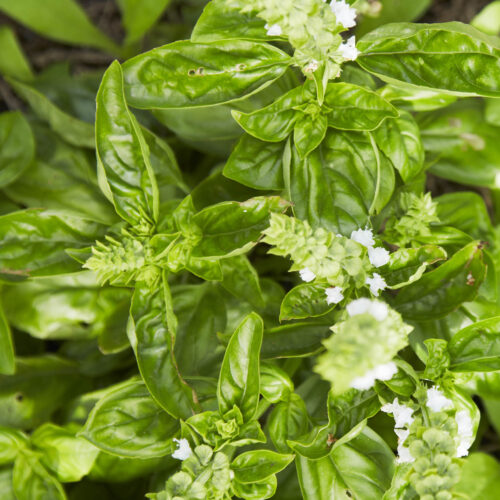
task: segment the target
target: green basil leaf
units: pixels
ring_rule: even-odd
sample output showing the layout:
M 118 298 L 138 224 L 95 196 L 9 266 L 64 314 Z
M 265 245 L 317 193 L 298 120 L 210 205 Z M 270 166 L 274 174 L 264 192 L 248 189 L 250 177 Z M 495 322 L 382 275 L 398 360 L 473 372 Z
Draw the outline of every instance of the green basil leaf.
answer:
M 0 301 L 0 374 L 5 375 L 12 375 L 15 371 L 15 358 L 14 347 L 10 327 L 5 315 L 2 301 Z
M 159 211 L 159 195 L 155 177 L 149 158 L 149 149 L 137 121 L 128 108 L 124 97 L 122 69 L 116 60 L 105 73 L 97 97 L 96 126 L 96 141 L 98 160 L 98 170 L 103 191 L 114 204 L 118 214 L 131 225 L 140 227 L 157 222 Z
M 278 403 L 274 408 L 270 414 L 267 423 L 267 428 L 272 441 L 277 450 L 281 453 L 288 453 L 293 450 L 287 445 L 287 440 L 292 440 L 296 439 L 307 432 L 309 423 L 307 411 L 305 404 L 301 397 L 295 393 L 290 392 L 285 400 Z
M 33 81 L 34 75 L 29 62 L 26 58 L 14 32 L 9 26 L 5 25 L 0 28 L 0 44 L 2 47 L 3 56 L 0 62 L 0 74 L 17 79 L 21 81 Z
M 235 458 L 231 464 L 231 469 L 235 475 L 235 480 L 241 483 L 246 484 L 263 481 L 269 477 L 283 470 L 294 459 L 294 455 L 277 453 L 269 450 L 254 450 L 243 453 Z
M 0 471 L 0 495 L 3 500 L 17 500 L 13 490 L 12 479 L 12 468 L 2 468 Z
M 152 291 L 145 282 L 138 282 L 133 296 L 127 333 L 131 344 L 136 356 L 139 369 L 146 385 L 151 394 L 158 404 L 174 417 L 187 419 L 193 412 L 192 408 L 194 404 L 192 391 L 182 378 L 177 366 L 173 351 L 177 326 L 176 319 L 173 314 L 170 293 L 167 282 L 164 276 L 163 285 Z
M 147 458 L 160 457 L 172 453 L 176 447 L 171 438 L 179 431 L 178 421 L 163 411 L 151 397 L 143 382 L 139 381 L 132 381 L 121 385 L 98 401 L 89 416 L 81 435 L 99 448 L 107 452 L 121 456 L 137 458 Z
M 427 24 L 393 23 L 379 28 L 365 36 L 356 44 L 361 53 L 356 61 L 366 70 L 389 82 L 398 81 L 415 86 L 441 90 L 452 94 L 461 95 L 500 97 L 500 72 L 498 61 L 500 54 L 500 43 L 497 37 L 486 35 L 469 25 L 456 22 Z
M 217 286 L 209 283 L 205 283 L 201 285 L 185 285 L 174 287 L 172 291 L 173 297 L 173 306 L 178 319 L 178 327 L 175 345 L 175 357 L 182 373 L 192 376 L 217 376 L 216 369 L 222 358 L 222 354 L 217 336 L 218 332 L 224 331 L 226 324 L 226 309 L 223 298 Z
M 381 96 L 399 108 L 403 108 L 407 111 L 430 111 L 448 106 L 456 101 L 457 97 L 443 92 L 435 91 L 419 88 L 413 88 L 403 87 L 396 85 L 388 84 L 377 91 Z
M 402 289 L 394 300 L 393 305 L 406 319 L 423 320 L 442 317 L 456 309 L 462 303 L 473 299 L 476 295 L 480 286 L 486 276 L 486 267 L 483 261 L 481 246 L 478 242 L 472 242 L 453 255 L 449 260 L 434 270 L 423 275 L 421 279 Z
M 493 371 L 500 370 L 500 317 L 494 317 L 473 324 L 461 330 L 452 337 L 448 345 L 448 350 L 451 359 L 450 370 L 461 372 L 484 371 Z
M 32 444 L 39 450 L 43 452 L 42 463 L 55 474 L 58 480 L 62 482 L 69 482 L 80 481 L 83 477 L 89 473 L 99 453 L 99 450 L 82 438 L 76 437 L 74 432 L 67 428 L 60 427 L 49 423 L 47 423 L 36 429 L 32 436 Z
M 35 147 L 33 136 L 28 122 L 20 112 L 9 112 L 0 114 L 0 188 L 3 188 L 13 182 L 27 169 L 34 159 Z
M 208 45 L 181 41 L 157 48 L 131 59 L 124 64 L 125 89 L 128 103 L 136 108 L 156 108 L 161 109 L 209 106 L 234 101 L 248 96 L 263 89 L 284 74 L 291 62 L 291 58 L 280 50 L 270 45 L 244 41 L 219 41 Z
M 24 433 L 18 430 L 0 426 L 0 466 L 13 463 L 22 449 L 29 447 L 29 439 Z
M 377 144 L 380 149 L 391 161 L 393 165 L 398 171 L 405 182 L 415 178 L 423 171 L 425 155 L 419 128 L 412 115 L 409 113 L 401 111 L 399 118 L 391 120 L 386 120 L 378 129 L 374 131 L 374 136 Z
M 72 116 L 62 110 L 34 86 L 7 77 L 6 79 L 20 97 L 27 102 L 32 110 L 41 120 L 45 122 L 61 137 L 70 144 L 80 147 L 95 148 L 94 126 L 93 125 Z
M 466 99 L 444 109 L 418 115 L 418 120 L 421 130 L 422 139 L 427 155 L 427 160 L 431 165 L 431 170 L 435 175 L 464 184 L 494 188 L 498 188 L 497 183 L 500 178 L 499 157 L 497 145 L 499 128 L 488 123 L 484 116 L 484 104 L 476 100 Z
M 0 239 L 2 243 L 0 250 L 0 277 L 9 281 L 17 281 L 32 276 L 41 276 L 66 273 L 79 270 L 80 265 L 65 253 L 66 248 L 82 248 L 90 245 L 104 234 L 104 226 L 91 221 L 57 212 L 31 209 L 23 211 L 15 212 L 0 217 Z
M 284 188 L 283 180 L 282 165 L 285 142 L 279 143 L 274 143 L 264 142 L 257 139 L 248 134 L 244 134 L 237 144 L 226 164 L 223 172 L 226 177 L 251 188 L 265 190 L 280 190 Z
M 12 475 L 13 479 L 13 487 L 17 500 L 43 500 L 47 499 L 56 500 L 66 500 L 67 498 L 64 490 L 62 486 L 56 478 L 50 474 L 40 462 L 39 458 L 32 451 L 26 451 L 18 456 L 15 462 Z
M 395 178 L 392 165 L 377 147 L 371 134 L 360 132 L 343 132 L 329 131 L 319 149 L 310 154 L 307 158 L 301 160 L 296 153 L 292 155 L 289 177 L 290 195 L 296 217 L 308 221 L 313 228 L 322 227 L 332 232 L 350 235 L 352 231 L 365 226 L 370 216 L 381 211 L 391 197 L 394 187 Z
M 230 340 L 222 363 L 217 390 L 217 397 L 221 415 L 232 409 L 234 405 L 238 406 L 246 422 L 251 420 L 256 412 L 259 399 L 259 368 L 260 352 L 263 335 L 263 320 L 255 313 L 250 313 L 240 324 L 232 335 Z
M 265 305 L 264 298 L 260 284 L 258 273 L 245 255 L 241 255 L 220 260 L 223 276 L 221 283 L 222 287 L 231 293 L 236 297 L 240 298 L 248 302 L 258 308 L 263 308 Z
M 224 0 L 212 0 L 206 6 L 196 24 L 191 35 L 191 41 L 198 43 L 209 43 L 224 40 L 233 40 L 268 41 L 273 40 L 266 34 L 265 21 L 257 17 L 252 13 L 242 13 L 237 9 L 231 9 Z
M 436 245 L 426 245 L 418 248 L 401 248 L 391 254 L 389 263 L 381 268 L 382 273 L 387 285 L 394 288 L 404 286 L 420 278 L 428 266 L 447 258 L 447 253 L 443 248 Z
M 332 110 L 327 114 L 328 120 L 328 125 L 334 128 L 344 130 L 353 130 L 368 131 L 373 130 L 380 126 L 385 119 L 398 117 L 398 112 L 394 106 L 374 92 L 354 84 L 341 82 L 339 83 L 330 83 L 327 88 L 324 103 Z
M 347 443 L 336 448 L 326 457 L 316 460 L 311 460 L 299 455 L 297 459 L 297 470 L 304 500 L 330 500 L 331 498 L 347 500 L 351 498 L 368 499 L 382 499 L 385 491 L 389 488 L 394 468 L 394 456 L 385 442 L 374 432 L 366 427 L 361 434 Z
M 471 500 L 495 500 L 496 493 L 500 485 L 500 463 L 491 456 L 485 453 L 474 453 L 465 459 L 464 464 L 461 470 L 461 476 L 460 480 L 453 490 L 456 494 L 461 495 Z
M 155 23 L 160 17 L 162 13 L 169 4 L 171 0 L 143 0 L 139 3 L 134 0 L 117 0 L 117 3 L 122 13 L 122 22 L 127 34 L 125 44 L 131 44 L 139 40 Z
M 326 285 L 306 283 L 302 283 L 289 291 L 284 298 L 281 304 L 280 315 L 280 321 L 295 319 L 305 319 L 311 317 L 316 317 L 324 315 L 331 311 L 335 306 L 334 304 L 328 305 L 326 298 Z
M 237 111 L 232 112 L 233 117 L 244 130 L 259 140 L 271 142 L 280 142 L 287 138 L 294 128 L 295 124 L 301 113 L 295 109 L 306 101 L 307 97 L 304 91 L 304 87 L 300 86 L 290 91 L 275 101 L 270 105 L 253 113 L 247 114 Z
M 294 132 L 294 143 L 300 156 L 303 158 L 309 154 L 318 147 L 323 140 L 326 134 L 328 126 L 328 121 L 327 117 L 323 115 L 319 115 L 315 117 L 306 114 L 295 123 Z
M 277 479 L 275 475 L 273 475 L 262 481 L 250 483 L 242 483 L 235 481 L 233 485 L 237 496 L 246 500 L 262 500 L 273 497 L 276 492 L 277 486 Z
M 373 416 L 380 410 L 380 403 L 375 390 L 359 391 L 352 389 L 343 394 L 335 396 L 330 392 L 328 396 L 328 407 L 329 425 L 331 429 L 335 429 L 334 434 L 338 439 L 343 437 L 364 420 Z
M 283 212 L 288 203 L 277 196 L 270 197 L 256 197 L 240 203 L 236 202 L 224 202 L 204 209 L 193 216 L 192 221 L 200 228 L 202 235 L 201 239 L 193 249 L 191 255 L 195 257 L 227 257 L 244 253 L 255 244 L 260 237 L 263 230 L 268 226 L 270 214 L 274 212 Z
M 0 375 L 0 425 L 9 426 L 22 429 L 31 429 L 49 419 L 55 411 L 65 405 L 67 401 L 84 388 L 83 378 L 77 373 L 76 364 L 52 355 L 45 355 L 37 357 L 16 359 L 16 372 L 12 375 Z
M 289 357 L 299 357 L 308 356 L 317 352 L 322 349 L 322 340 L 331 335 L 328 325 L 316 325 L 305 322 L 288 324 L 272 328 L 266 330 L 263 341 L 262 348 L 262 357 L 266 359 L 272 358 Z
M 46 339 L 81 339 L 95 337 L 110 329 L 116 321 L 121 329 L 126 327 L 126 319 L 117 322 L 116 315 L 127 311 L 131 293 L 126 289 L 99 286 L 93 273 L 83 272 L 51 277 L 46 277 L 33 279 L 9 286 L 3 294 L 3 301 L 9 322 L 17 329 L 24 331 L 37 338 Z
M 264 398 L 272 403 L 276 403 L 288 400 L 289 394 L 293 392 L 294 387 L 293 383 L 287 373 L 272 362 L 268 362 L 262 361 L 260 367 L 260 391 Z

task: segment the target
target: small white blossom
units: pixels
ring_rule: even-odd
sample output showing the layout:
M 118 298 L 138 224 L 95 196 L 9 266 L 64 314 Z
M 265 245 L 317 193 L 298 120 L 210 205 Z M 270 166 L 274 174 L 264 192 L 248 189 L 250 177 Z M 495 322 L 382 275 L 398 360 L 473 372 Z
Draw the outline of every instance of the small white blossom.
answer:
M 407 425 L 411 425 L 414 419 L 412 415 L 414 411 L 413 409 L 403 404 L 400 404 L 397 397 L 393 401 L 393 403 L 387 403 L 381 407 L 381 411 L 388 413 L 392 413 L 395 421 L 395 428 L 397 429 L 405 427 Z
M 179 440 L 175 438 L 172 440 L 177 443 L 178 447 L 177 448 L 172 455 L 172 458 L 180 460 L 185 460 L 192 455 L 192 451 L 190 447 L 189 443 L 187 439 L 183 438 Z
M 367 390 L 374 386 L 376 380 L 388 380 L 392 378 L 397 371 L 397 366 L 392 362 L 387 363 L 379 365 L 365 373 L 364 375 L 359 377 L 355 377 L 351 382 L 351 387 L 360 390 Z
M 346 42 L 340 45 L 339 50 L 341 56 L 346 60 L 354 61 L 359 56 L 359 52 L 355 45 L 355 36 L 351 36 Z
M 398 437 L 398 444 L 402 445 L 406 440 L 408 437 L 410 433 L 409 429 L 397 428 L 395 428 L 394 431 L 395 433 Z
M 342 293 L 342 289 L 343 288 L 335 286 L 337 287 L 331 287 L 326 289 L 325 291 L 327 298 L 326 300 L 328 305 L 333 304 L 337 304 L 343 300 L 344 299 L 344 295 Z
M 314 280 L 316 277 L 316 275 L 307 267 L 299 271 L 300 276 L 302 280 L 306 282 L 310 282 Z
M 434 387 L 427 390 L 427 401 L 426 406 L 434 412 L 439 412 L 445 409 L 449 409 L 453 407 L 453 402 L 449 399 L 445 397 L 443 393 L 439 390 Z
M 383 302 L 366 298 L 360 298 L 349 303 L 346 308 L 349 315 L 351 317 L 361 314 L 367 313 L 372 315 L 375 319 L 379 321 L 383 321 L 387 317 L 388 313 L 388 309 L 387 305 Z
M 369 277 L 366 278 L 366 284 L 369 285 L 371 293 L 376 296 L 378 296 L 380 291 L 386 289 L 387 285 L 385 281 L 378 273 L 374 273 L 371 278 Z
M 399 445 L 397 449 L 398 454 L 397 463 L 411 463 L 415 461 L 415 458 L 412 456 L 409 448 L 401 445 Z
M 314 73 L 319 67 L 319 63 L 317 60 L 313 59 L 304 69 L 305 72 L 310 73 Z
M 282 28 L 277 24 L 274 24 L 270 26 L 269 24 L 266 24 L 265 27 L 268 36 L 281 36 L 282 32 Z
M 458 438 L 456 439 L 457 447 L 457 451 L 456 456 L 460 458 L 468 455 L 468 451 L 474 440 L 473 433 L 473 424 L 469 412 L 465 410 L 461 410 L 456 413 L 455 418 L 457 424 L 458 430 Z
M 368 248 L 368 253 L 369 259 L 372 265 L 377 268 L 383 266 L 389 262 L 390 258 L 390 254 L 384 247 L 380 247 L 375 248 L 373 247 Z
M 334 12 L 337 22 L 345 28 L 350 28 L 356 26 L 356 21 L 355 21 L 357 13 L 355 9 L 348 4 L 347 4 L 345 0 L 341 0 L 337 1 L 333 0 L 330 5 L 333 12 Z
M 375 243 L 373 236 L 373 233 L 371 229 L 359 229 L 352 232 L 350 238 L 355 241 L 368 248 L 372 247 Z
M 372 371 L 368 371 L 365 375 L 359 377 L 355 377 L 351 382 L 351 387 L 358 390 L 367 390 L 371 388 L 374 384 L 376 379 L 375 378 Z
M 397 373 L 398 369 L 395 363 L 391 361 L 391 362 L 379 365 L 373 370 L 376 379 L 384 381 L 389 380 Z

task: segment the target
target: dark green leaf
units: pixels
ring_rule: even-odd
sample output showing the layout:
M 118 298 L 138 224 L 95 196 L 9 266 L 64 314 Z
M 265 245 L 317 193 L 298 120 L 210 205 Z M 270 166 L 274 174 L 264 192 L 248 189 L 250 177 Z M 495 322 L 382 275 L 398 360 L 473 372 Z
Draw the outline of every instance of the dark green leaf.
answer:
M 498 38 L 484 34 L 471 26 L 457 22 L 427 24 L 396 23 L 383 26 L 366 35 L 356 44 L 361 53 L 356 61 L 366 70 L 389 82 L 398 81 L 416 86 L 440 90 L 458 95 L 472 95 L 500 97 L 500 43 Z
M 176 333 L 176 321 L 173 315 L 170 293 L 168 289 L 168 284 L 164 278 L 163 285 L 152 291 L 145 282 L 137 282 L 132 302 L 129 324 L 127 331 L 132 346 L 136 355 L 138 366 L 145 383 L 153 397 L 168 413 L 177 418 L 187 418 L 192 415 L 193 399 L 192 391 L 182 378 L 177 366 L 173 351 Z
M 246 422 L 252 419 L 256 411 L 259 399 L 259 368 L 260 352 L 263 334 L 263 320 L 255 313 L 250 313 L 240 324 L 232 336 L 227 347 L 220 373 L 217 394 L 220 412 L 223 414 L 232 409 L 234 405 L 238 406 Z
M 326 134 L 328 126 L 328 120 L 326 116 L 320 114 L 315 117 L 306 114 L 295 123 L 294 132 L 294 144 L 299 154 L 303 158 L 309 154 L 318 147 L 323 140 Z
M 125 89 L 128 102 L 134 107 L 163 109 L 207 106 L 229 102 L 246 97 L 264 88 L 284 74 L 291 61 L 290 57 L 280 50 L 267 44 L 233 40 L 228 42 L 222 41 L 207 45 L 181 41 L 155 49 L 135 57 L 124 64 Z
M 99 448 L 110 453 L 125 457 L 144 458 L 160 457 L 172 453 L 176 447 L 171 438 L 179 431 L 178 421 L 163 411 L 153 400 L 142 381 L 132 381 L 119 385 L 116 389 L 102 398 L 93 409 L 89 416 L 81 435 Z
M 17 79 L 21 81 L 31 81 L 34 77 L 29 61 L 26 58 L 14 32 L 13 29 L 6 25 L 0 27 L 0 46 L 2 46 L 2 50 L 3 56 L 0 62 L 0 74 Z
M 472 242 L 453 255 L 453 257 L 433 271 L 427 273 L 419 280 L 402 289 L 397 296 L 393 303 L 395 308 L 407 319 L 422 320 L 442 317 L 456 309 L 464 302 L 472 300 L 476 295 L 478 290 L 486 275 L 486 267 L 484 263 L 480 244 Z
M 271 143 L 261 141 L 245 133 L 239 141 L 228 160 L 224 168 L 224 175 L 244 185 L 255 189 L 272 190 L 280 190 L 284 188 L 283 180 L 282 165 L 285 146 L 285 142 L 279 143 Z

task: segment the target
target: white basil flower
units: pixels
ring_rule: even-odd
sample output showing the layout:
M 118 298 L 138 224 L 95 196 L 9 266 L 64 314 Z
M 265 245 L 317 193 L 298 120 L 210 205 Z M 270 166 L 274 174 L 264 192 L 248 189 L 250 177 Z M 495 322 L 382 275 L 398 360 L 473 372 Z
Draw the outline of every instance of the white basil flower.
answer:
M 381 411 L 388 413 L 392 413 L 395 421 L 395 428 L 397 429 L 405 427 L 407 425 L 411 425 L 414 419 L 412 415 L 414 411 L 413 409 L 403 404 L 400 404 L 397 396 L 393 401 L 393 403 L 387 403 L 381 407 Z
M 351 382 L 350 386 L 355 389 L 362 391 L 363 390 L 367 390 L 373 387 L 375 383 L 375 378 L 373 373 L 374 372 L 370 370 L 362 376 L 354 378 Z
M 375 243 L 373 236 L 373 231 L 370 229 L 359 229 L 352 232 L 350 238 L 355 241 L 368 248 L 372 247 Z
M 316 277 L 316 275 L 307 267 L 299 271 L 300 276 L 302 280 L 306 282 L 310 282 L 314 280 Z
M 376 379 L 384 381 L 389 380 L 397 373 L 398 369 L 395 363 L 391 361 L 391 362 L 379 365 L 374 368 L 373 372 Z
M 386 289 L 387 285 L 384 279 L 378 273 L 374 273 L 371 277 L 367 277 L 365 282 L 370 288 L 371 293 L 376 296 L 378 296 L 380 291 Z
M 351 36 L 346 42 L 340 45 L 339 50 L 340 55 L 346 60 L 353 61 L 358 58 L 359 52 L 355 45 L 355 36 Z
M 319 67 L 319 63 L 317 60 L 313 59 L 304 69 L 305 72 L 310 73 L 314 73 Z
M 450 399 L 446 398 L 442 392 L 437 389 L 438 388 L 433 387 L 433 388 L 427 390 L 427 401 L 426 406 L 434 412 L 439 412 L 445 409 L 453 408 L 453 403 Z
M 327 298 L 326 300 L 328 305 L 333 304 L 337 304 L 340 302 L 344 299 L 344 295 L 342 293 L 342 288 L 337 286 L 333 287 L 331 287 L 326 289 L 325 291 Z
M 354 378 L 351 383 L 351 387 L 360 390 L 367 390 L 374 386 L 376 380 L 390 380 L 397 372 L 397 366 L 392 362 L 387 363 L 376 366 L 374 369 L 368 371 L 362 376 Z
M 458 429 L 457 446 L 457 451 L 456 455 L 458 458 L 463 457 L 468 455 L 468 451 L 474 440 L 473 431 L 473 424 L 469 412 L 465 410 L 462 410 L 457 412 L 455 416 L 455 420 L 457 424 Z
M 270 26 L 269 24 L 266 24 L 265 27 L 268 36 L 281 36 L 282 34 L 282 29 L 278 24 L 274 24 Z
M 348 304 L 346 308 L 349 316 L 352 317 L 361 314 L 367 313 L 372 315 L 376 320 L 381 321 L 385 320 L 388 314 L 388 306 L 383 302 L 366 298 L 361 298 L 353 301 Z
M 368 253 L 369 259 L 372 265 L 377 268 L 383 266 L 389 262 L 390 258 L 390 254 L 385 248 L 381 247 L 368 247 Z
M 412 456 L 409 448 L 402 445 L 398 445 L 397 452 L 398 454 L 397 463 L 411 463 L 415 461 L 415 458 Z
M 356 10 L 348 4 L 347 4 L 345 0 L 341 0 L 337 1 L 333 0 L 330 5 L 333 12 L 334 12 L 337 22 L 345 28 L 350 28 L 356 26 L 356 21 L 355 21 L 357 14 Z
M 172 455 L 172 458 L 180 460 L 185 460 L 192 455 L 192 451 L 190 447 L 189 443 L 187 439 L 183 438 L 179 440 L 175 438 L 172 440 L 178 444 L 177 448 Z

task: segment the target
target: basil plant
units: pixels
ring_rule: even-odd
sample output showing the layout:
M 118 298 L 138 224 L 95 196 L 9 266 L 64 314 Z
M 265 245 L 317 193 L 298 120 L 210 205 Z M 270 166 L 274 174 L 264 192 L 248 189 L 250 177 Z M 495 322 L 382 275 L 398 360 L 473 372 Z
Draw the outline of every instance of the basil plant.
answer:
M 483 12 L 474 23 L 411 23 L 430 2 L 405 7 L 362 0 L 214 0 L 176 7 L 188 26 L 168 44 L 137 45 L 169 2 L 141 1 L 141 10 L 121 0 L 127 39 L 121 48 L 99 32 L 72 2 L 47 1 L 62 20 L 54 31 L 47 30 L 35 3 L 0 1 L 0 10 L 36 31 L 66 43 L 89 44 L 118 56 L 103 72 L 75 75 L 58 66 L 35 75 L 10 28 L 2 28 L 0 39 L 6 55 L 0 69 L 10 91 L 28 106 L 0 114 L 0 497 L 5 500 L 153 499 L 158 500 L 331 500 L 437 500 L 497 498 L 499 483 L 500 387 L 500 192 L 500 9 L 488 8 L 498 25 L 494 31 Z M 74 22 L 73 32 L 60 23 Z

